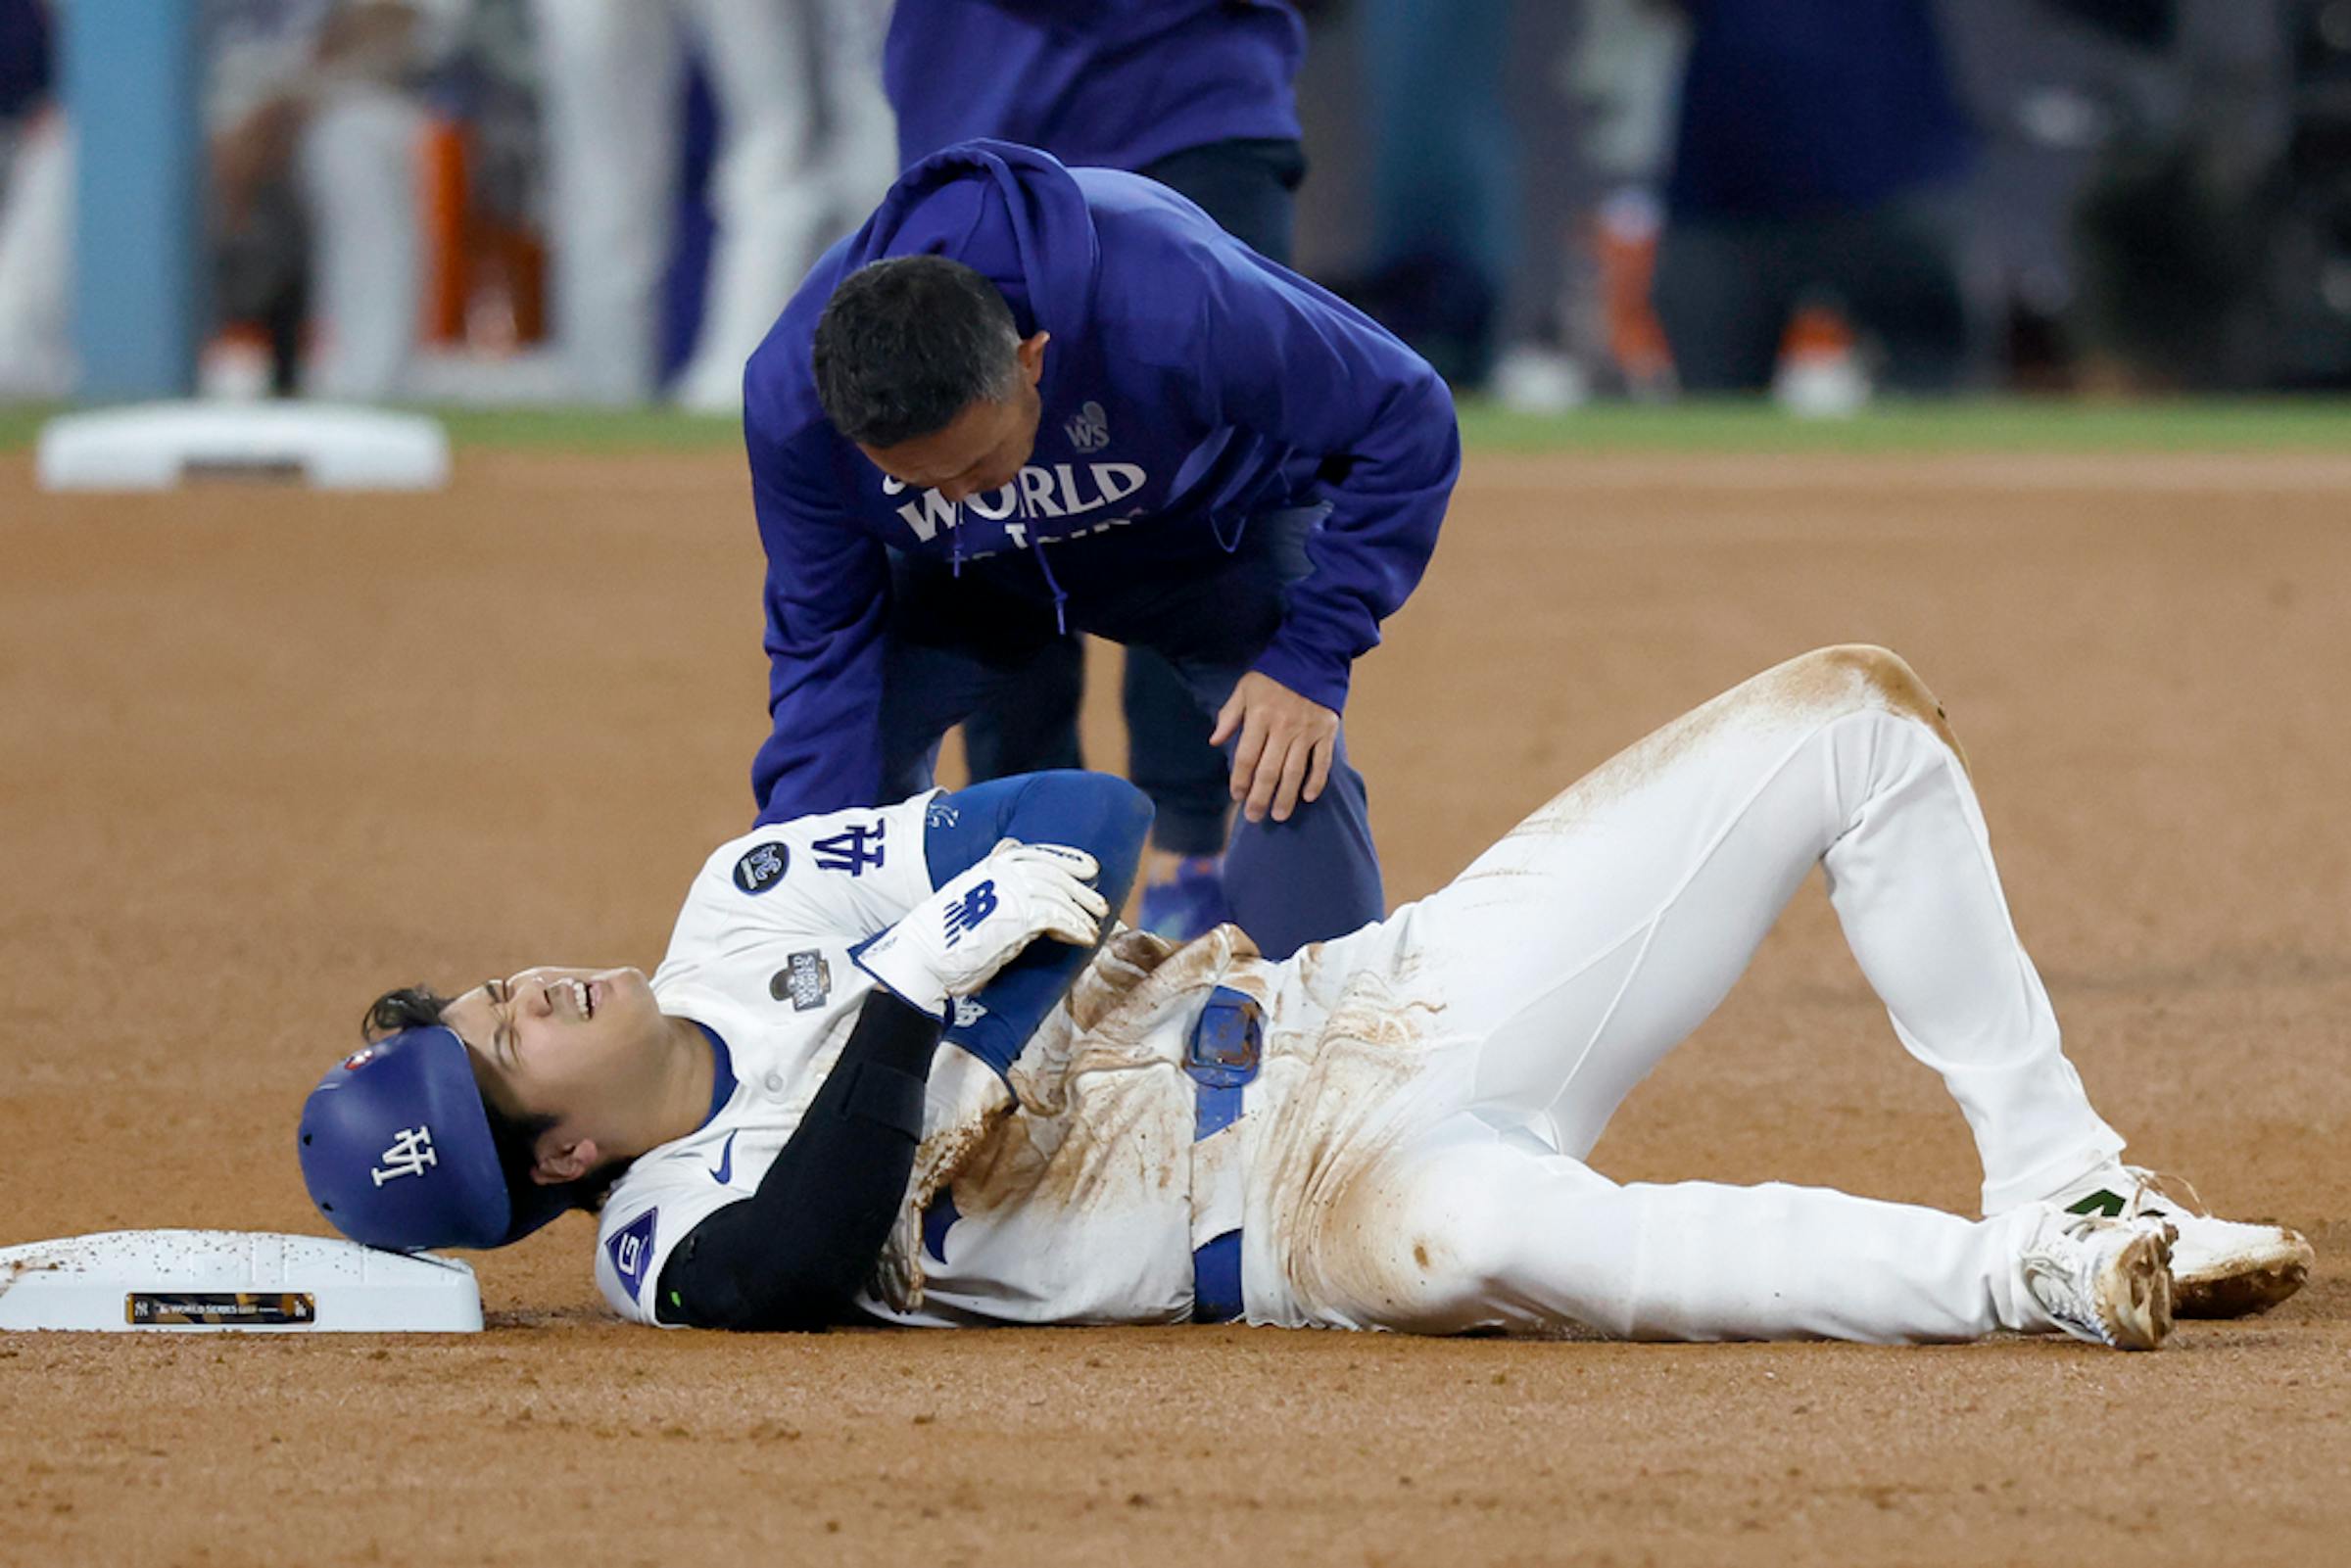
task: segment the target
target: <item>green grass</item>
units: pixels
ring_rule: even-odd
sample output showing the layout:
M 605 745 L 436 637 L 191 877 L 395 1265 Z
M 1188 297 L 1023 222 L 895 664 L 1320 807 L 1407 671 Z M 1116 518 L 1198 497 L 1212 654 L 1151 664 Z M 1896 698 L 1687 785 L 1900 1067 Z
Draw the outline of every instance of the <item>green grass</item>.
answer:
M 491 449 L 515 451 L 612 451 L 646 452 L 741 451 L 741 417 L 687 413 L 665 408 L 624 409 L 560 408 L 491 410 L 448 408 L 428 410 L 441 416 L 454 445 L 461 449 Z
M 0 453 L 30 450 L 41 426 L 58 409 L 50 405 L 0 403 Z
M 1843 419 L 1799 419 L 1762 403 L 1703 402 L 1669 405 L 1599 404 L 1557 417 L 1514 413 L 1473 399 L 1462 404 L 1463 435 L 1469 451 L 1520 452 L 2080 452 L 2351 451 L 2351 399 L 2264 399 L 2120 404 L 2045 399 L 1987 399 L 1939 403 L 1887 404 Z M 739 452 L 740 435 L 736 419 L 653 409 L 620 411 L 579 408 L 495 410 L 435 408 L 460 451 Z M 28 451 L 53 408 L 0 404 L 0 451 Z
M 1472 401 L 1461 409 L 1464 443 L 1472 451 L 1802 452 L 2077 452 L 2351 451 L 2351 400 L 2286 399 L 2153 402 L 2132 404 L 2046 398 L 1887 403 L 1847 418 L 1799 418 L 1764 403 L 1696 402 L 1672 405 L 1601 404 L 1559 416 L 1529 416 Z

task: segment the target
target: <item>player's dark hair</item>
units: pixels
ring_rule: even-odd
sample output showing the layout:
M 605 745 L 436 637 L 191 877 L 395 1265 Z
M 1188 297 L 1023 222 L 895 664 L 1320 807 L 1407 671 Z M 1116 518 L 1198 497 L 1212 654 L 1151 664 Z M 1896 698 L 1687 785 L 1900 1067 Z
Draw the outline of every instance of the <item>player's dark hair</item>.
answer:
M 815 327 L 812 364 L 819 400 L 830 422 L 848 441 L 881 449 L 938 432 L 975 401 L 1009 399 L 1015 387 L 1019 332 L 1007 303 L 989 279 L 966 264 L 936 256 L 911 256 L 875 261 L 853 272 L 837 287 Z
M 482 1101 L 503 1174 L 509 1191 L 531 1187 L 538 1136 L 555 1124 L 557 1118 L 547 1115 L 519 1117 L 508 1116 L 485 1096 Z M 367 1009 L 361 1027 L 362 1038 L 370 1041 L 410 1028 L 440 1026 L 450 1001 L 425 985 L 394 988 L 375 999 Z M 571 1208 L 599 1211 L 628 1163 L 614 1160 L 556 1189 Z

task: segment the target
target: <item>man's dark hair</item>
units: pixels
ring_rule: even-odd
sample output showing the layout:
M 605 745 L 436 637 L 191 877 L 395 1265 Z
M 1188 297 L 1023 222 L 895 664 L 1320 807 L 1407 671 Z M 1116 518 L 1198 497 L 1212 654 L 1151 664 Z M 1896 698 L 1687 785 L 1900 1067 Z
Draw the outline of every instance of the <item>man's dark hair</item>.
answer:
M 938 432 L 976 400 L 1002 401 L 1013 393 L 1020 336 L 1006 300 L 986 277 L 963 263 L 936 256 L 913 256 L 878 261 L 854 271 L 837 287 L 818 321 L 812 349 L 817 393 L 827 417 L 846 440 L 883 449 Z
M 536 1147 L 539 1136 L 557 1122 L 553 1116 L 519 1117 L 507 1116 L 485 1095 L 482 1101 L 504 1180 L 510 1192 L 531 1188 Z M 371 1041 L 410 1028 L 440 1026 L 450 1001 L 427 986 L 417 985 L 389 990 L 369 1005 L 361 1025 L 362 1038 Z M 598 1211 L 628 1163 L 614 1160 L 556 1189 L 570 1208 Z

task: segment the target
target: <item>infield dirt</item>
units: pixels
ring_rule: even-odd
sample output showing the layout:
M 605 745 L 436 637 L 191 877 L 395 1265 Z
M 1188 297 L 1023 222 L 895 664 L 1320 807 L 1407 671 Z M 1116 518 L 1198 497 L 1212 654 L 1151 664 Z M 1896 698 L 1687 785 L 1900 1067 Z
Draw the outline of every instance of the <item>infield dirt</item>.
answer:
M 117 1563 L 1484 1563 L 1746 1564 L 2351 1560 L 2351 457 L 1472 458 L 1428 579 L 1359 672 L 1348 719 L 1397 901 L 1429 891 L 1524 812 L 1625 742 L 1756 669 L 1820 642 L 1877 641 L 1905 653 L 1944 702 L 1971 758 L 2010 895 L 2094 1099 L 2143 1162 L 2189 1176 L 2219 1211 L 2299 1225 L 2321 1253 L 2306 1292 L 2264 1319 L 2186 1326 L 2155 1356 L 2024 1339 L 1930 1350 L 1466 1342 L 1205 1328 L 741 1338 L 622 1328 L 597 1305 L 584 1218 L 477 1262 L 493 1326 L 465 1339 L 0 1337 L 0 1562 Z M 456 987 L 537 961 L 653 964 L 691 870 L 748 821 L 747 761 L 765 727 L 757 553 L 739 458 L 467 455 L 444 497 L 353 499 L 225 486 L 156 498 L 41 498 L 22 457 L 0 469 L 0 1244 L 132 1225 L 318 1230 L 292 1158 L 296 1109 L 378 989 L 420 979 Z M 1723 1010 L 1630 1101 L 1593 1158 L 1615 1178 L 1794 1179 L 1970 1212 L 1976 1180 L 1968 1135 L 1932 1075 L 1905 1057 L 1843 947 L 1815 879 Z M 1093 681 L 1090 754 L 1116 766 L 1115 682 Z

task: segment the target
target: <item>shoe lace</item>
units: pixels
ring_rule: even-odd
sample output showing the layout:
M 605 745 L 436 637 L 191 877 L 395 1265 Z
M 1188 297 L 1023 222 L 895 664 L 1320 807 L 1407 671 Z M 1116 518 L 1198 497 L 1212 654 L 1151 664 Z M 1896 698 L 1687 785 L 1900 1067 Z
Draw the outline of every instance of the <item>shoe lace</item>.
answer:
M 2202 1202 L 2194 1187 L 2184 1178 L 2141 1167 L 2125 1165 L 2125 1172 L 2133 1178 L 2134 1186 L 2122 1217 L 2135 1220 L 2151 1211 L 2159 1214 L 2167 1211 L 2179 1212 L 2199 1217 L 2210 1217 L 2210 1211 Z

